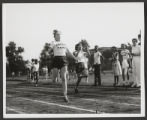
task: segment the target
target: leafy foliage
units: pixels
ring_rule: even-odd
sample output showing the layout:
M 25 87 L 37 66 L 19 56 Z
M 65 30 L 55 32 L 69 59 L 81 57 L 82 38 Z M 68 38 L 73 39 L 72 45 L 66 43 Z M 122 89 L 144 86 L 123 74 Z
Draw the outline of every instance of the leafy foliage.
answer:
M 6 45 L 6 55 L 7 59 L 6 68 L 8 73 L 11 72 L 9 73 L 15 72 L 15 74 L 18 74 L 18 72 L 23 72 L 25 69 L 25 63 L 21 54 L 22 53 L 24 52 L 24 48 L 20 47 L 21 46 L 17 47 L 15 42 L 11 41 L 11 43 L 10 41 L 7 47 Z
M 53 54 L 48 52 L 51 50 L 51 47 L 49 43 L 45 43 L 45 44 L 42 51 L 41 50 L 40 59 L 40 64 L 41 68 L 46 67 L 47 66 L 49 71 L 49 73 L 52 67 L 52 62 Z

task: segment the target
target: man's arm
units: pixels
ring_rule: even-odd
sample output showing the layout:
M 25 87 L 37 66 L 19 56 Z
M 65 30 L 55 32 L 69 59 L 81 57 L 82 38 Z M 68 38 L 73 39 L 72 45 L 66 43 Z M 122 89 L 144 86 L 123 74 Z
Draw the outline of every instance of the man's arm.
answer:
M 103 62 L 104 58 L 102 54 L 101 52 L 100 55 L 101 59 Z
M 90 55 L 91 57 L 91 54 L 88 47 L 86 47 L 86 51 L 89 57 Z
M 77 60 L 75 56 L 70 52 L 68 48 L 67 49 L 67 54 L 68 54 L 75 60 Z

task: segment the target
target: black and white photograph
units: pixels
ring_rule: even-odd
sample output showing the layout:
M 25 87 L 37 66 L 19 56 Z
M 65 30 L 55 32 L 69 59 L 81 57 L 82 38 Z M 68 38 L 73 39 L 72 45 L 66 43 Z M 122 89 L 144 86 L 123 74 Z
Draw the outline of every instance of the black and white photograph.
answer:
M 102 3 L 97 2 L 89 3 L 83 3 L 2 3 L 2 20 L 3 66 L 3 118 L 75 118 L 86 117 L 90 118 L 101 117 L 145 117 L 145 94 L 144 61 L 144 31 L 145 27 L 144 14 L 144 2 L 108 2 Z

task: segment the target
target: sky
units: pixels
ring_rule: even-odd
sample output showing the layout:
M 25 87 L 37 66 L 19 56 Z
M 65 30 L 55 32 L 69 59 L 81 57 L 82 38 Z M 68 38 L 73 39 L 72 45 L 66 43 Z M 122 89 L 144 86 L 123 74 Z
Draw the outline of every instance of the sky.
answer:
M 120 43 L 126 43 L 131 42 L 132 38 L 136 38 L 141 31 L 142 37 L 144 34 L 144 5 L 142 2 L 138 3 L 20 3 L 4 3 L 2 7 L 3 7 L 3 41 L 6 46 L 10 41 L 14 41 L 17 46 L 22 46 L 25 50 L 22 55 L 25 60 L 35 58 L 39 58 L 41 51 L 46 43 L 49 43 L 54 40 L 53 34 L 53 30 L 57 29 L 61 31 L 61 40 L 67 45 L 69 50 L 72 52 L 74 51 L 75 45 L 77 43 L 82 39 L 86 39 L 90 45 L 90 48 L 92 48 L 96 45 L 99 45 L 99 47 L 108 47 L 115 46 L 120 47 Z

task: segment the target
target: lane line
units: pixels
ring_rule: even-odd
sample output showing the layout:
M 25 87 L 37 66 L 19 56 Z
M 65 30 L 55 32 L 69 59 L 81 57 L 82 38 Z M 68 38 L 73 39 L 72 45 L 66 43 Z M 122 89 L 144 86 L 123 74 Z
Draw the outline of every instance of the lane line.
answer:
M 24 112 L 20 111 L 20 110 L 8 107 L 6 107 L 6 110 L 12 111 L 20 114 L 27 114 Z
M 79 98 L 77 99 L 83 100 L 95 102 L 101 102 L 108 103 L 121 105 L 132 106 L 140 107 L 140 105 L 128 103 L 120 103 L 107 100 L 101 100 L 93 98 L 94 99 L 90 98 Z M 63 98 L 63 96 L 59 95 L 50 95 L 48 96 L 54 97 L 58 97 Z M 69 97 L 70 100 L 70 98 L 74 99 L 77 97 Z M 41 94 L 36 93 L 32 93 L 38 95 L 38 96 Z M 14 92 L 19 92 L 20 94 L 21 91 L 16 91 Z M 25 92 L 23 91 L 24 93 L 28 93 L 30 92 Z M 42 95 L 43 95 L 43 94 L 42 93 Z
M 96 110 L 88 109 L 86 109 L 74 106 L 66 105 L 59 104 L 50 102 L 48 102 L 40 100 L 35 100 L 27 98 L 21 97 L 16 98 L 19 99 L 28 101 L 35 102 L 43 104 L 50 106 L 51 105 L 55 106 L 60 107 L 71 109 L 82 111 L 93 113 L 96 113 Z M 99 114 L 104 112 L 97 111 L 98 115 Z

